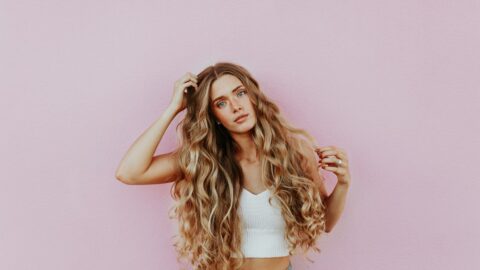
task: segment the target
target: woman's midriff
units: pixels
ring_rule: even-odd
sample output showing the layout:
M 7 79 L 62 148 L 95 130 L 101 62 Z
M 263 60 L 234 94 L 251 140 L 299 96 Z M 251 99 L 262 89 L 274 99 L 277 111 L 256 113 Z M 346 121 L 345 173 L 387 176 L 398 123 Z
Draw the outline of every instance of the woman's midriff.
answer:
M 264 269 L 275 270 L 287 270 L 290 262 L 290 260 L 289 256 L 286 256 L 282 257 L 260 258 L 245 258 L 245 261 L 243 265 L 240 269 L 241 270 L 260 270 Z

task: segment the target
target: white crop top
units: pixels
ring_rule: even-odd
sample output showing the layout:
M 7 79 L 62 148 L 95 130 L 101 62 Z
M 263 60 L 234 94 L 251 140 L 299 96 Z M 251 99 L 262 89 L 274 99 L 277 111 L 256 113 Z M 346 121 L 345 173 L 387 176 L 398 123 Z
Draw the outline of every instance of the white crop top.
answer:
M 271 193 L 268 189 L 256 195 L 243 188 L 239 200 L 239 214 L 242 224 L 243 229 L 242 242 L 242 251 L 246 257 L 273 257 L 288 256 L 288 246 L 285 237 L 285 222 L 282 215 L 278 201 L 274 197 L 272 200 L 273 207 L 269 204 L 268 200 Z

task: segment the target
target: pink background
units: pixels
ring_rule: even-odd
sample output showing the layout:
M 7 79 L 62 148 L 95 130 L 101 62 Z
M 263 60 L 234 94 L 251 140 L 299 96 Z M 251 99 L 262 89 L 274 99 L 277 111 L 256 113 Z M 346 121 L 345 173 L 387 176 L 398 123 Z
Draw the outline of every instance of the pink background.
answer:
M 121 158 L 132 143 L 163 111 L 170 101 L 174 81 L 188 71 L 195 73 L 218 61 L 233 61 L 251 70 L 268 96 L 275 100 L 290 122 L 311 132 L 323 146 L 334 145 L 344 148 L 349 155 L 352 180 L 345 211 L 333 231 L 320 239 L 321 254 L 309 253 L 315 263 L 311 265 L 300 257 L 291 258 L 295 269 L 480 269 L 480 221 L 478 208 L 480 189 L 479 148 L 480 3 L 475 1 L 297 1 L 200 1 L 4 1 L 0 2 L 1 171 L 0 204 L 0 269 L 66 269 L 73 270 L 96 269 L 178 269 L 171 240 L 177 224 L 166 215 L 173 202 L 169 194 L 170 185 L 128 186 L 115 179 L 114 173 Z M 171 150 L 176 144 L 175 126 L 183 114 L 173 121 L 156 154 Z M 332 190 L 336 179 L 328 175 L 328 189 Z

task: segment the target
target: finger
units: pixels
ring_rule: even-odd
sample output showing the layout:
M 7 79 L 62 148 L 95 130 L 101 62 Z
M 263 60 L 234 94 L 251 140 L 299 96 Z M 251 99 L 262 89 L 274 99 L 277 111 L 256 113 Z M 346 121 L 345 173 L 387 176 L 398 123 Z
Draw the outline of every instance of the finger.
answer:
M 340 159 L 336 158 L 329 157 L 331 158 L 322 159 L 319 163 L 319 164 L 324 165 L 333 165 L 339 167 L 346 167 L 348 163 Z M 342 161 L 340 164 L 337 162 Z
M 191 72 L 187 72 L 188 76 L 189 77 L 196 80 L 197 78 L 197 76 Z
M 325 146 L 327 147 L 317 147 L 315 150 L 315 151 L 320 153 L 326 151 L 330 150 L 334 150 L 334 148 L 330 146 Z
M 196 83 L 198 82 L 197 78 L 192 75 L 187 78 L 187 79 Z
M 337 162 L 338 159 L 330 157 L 322 159 L 319 163 L 323 164 L 332 163 L 337 164 L 338 160 Z
M 340 169 L 338 168 L 333 166 L 323 165 L 319 167 L 323 168 L 322 169 L 334 172 L 336 172 Z
M 319 157 L 324 158 L 328 157 L 329 156 L 335 156 L 337 153 L 337 151 L 333 150 L 325 150 L 327 151 L 323 151 L 319 153 Z
M 325 151 L 325 148 L 324 150 L 325 147 L 315 147 L 314 150 L 317 154 L 319 154 L 323 151 Z
M 188 91 L 188 89 L 186 89 L 190 86 L 194 87 L 195 91 L 199 88 L 198 87 L 194 82 L 189 82 L 191 81 L 187 82 L 182 85 L 184 89 L 184 93 L 187 93 Z
M 198 87 L 196 83 L 191 81 L 188 81 L 183 84 L 184 87 L 191 86 L 195 87 L 196 89 Z
M 333 164 L 339 167 L 348 167 L 348 160 L 342 158 L 337 155 L 328 155 L 324 157 L 320 157 L 320 159 L 319 163 L 324 164 L 328 164 L 326 163 Z M 341 163 L 340 164 L 337 162 L 341 161 Z
M 181 83 L 185 83 L 189 81 L 193 81 L 196 82 L 196 78 L 192 73 L 188 72 L 186 73 L 181 77 L 180 81 Z
M 338 148 L 333 147 L 335 146 L 330 146 L 328 147 L 319 147 L 315 148 L 315 152 L 317 153 L 320 158 L 322 158 L 333 155 L 337 156 L 337 157 L 346 161 L 348 161 L 348 159 L 346 153 Z
M 336 154 L 338 155 L 337 156 L 343 160 L 346 161 L 348 161 L 348 158 L 345 153 L 340 152 Z
M 338 176 L 344 176 L 346 174 L 346 170 L 342 168 L 329 166 L 327 166 L 322 169 L 329 171 L 330 171 L 334 173 Z
M 347 153 L 345 150 L 337 149 L 337 150 L 342 157 L 346 158 L 348 154 Z
M 348 159 L 347 156 L 348 156 L 346 151 L 342 148 L 336 147 L 335 149 L 337 152 L 337 156 L 338 156 L 346 160 Z

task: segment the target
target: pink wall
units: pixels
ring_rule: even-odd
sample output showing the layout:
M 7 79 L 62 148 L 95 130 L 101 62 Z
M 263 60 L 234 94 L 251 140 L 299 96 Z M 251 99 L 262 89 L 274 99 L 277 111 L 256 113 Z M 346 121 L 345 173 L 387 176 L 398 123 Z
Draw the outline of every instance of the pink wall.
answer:
M 301 5 L 285 1 L 9 1 L 0 2 L 0 105 L 2 118 L 0 212 L 0 269 L 66 269 L 73 270 L 96 269 L 178 269 L 171 240 L 176 224 L 166 216 L 173 202 L 169 195 L 170 185 L 127 186 L 114 179 L 115 168 L 128 147 L 163 111 L 170 100 L 174 81 L 188 71 L 196 73 L 209 64 L 223 60 L 237 62 L 252 72 L 268 95 L 277 102 L 289 120 L 311 132 L 322 145 L 336 145 L 347 150 L 351 164 L 352 184 L 342 218 L 332 232 L 318 241 L 323 253 L 309 253 L 315 263 L 310 266 L 299 257 L 292 258 L 294 269 L 479 269 L 480 218 L 478 214 L 480 188 L 479 149 L 480 4 L 476 1 L 302 1 Z M 176 118 L 156 153 L 172 150 L 176 142 Z M 334 178 L 328 177 L 330 191 L 335 183 Z

